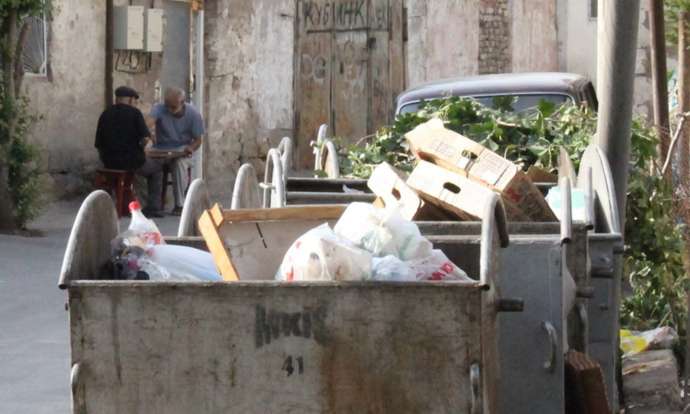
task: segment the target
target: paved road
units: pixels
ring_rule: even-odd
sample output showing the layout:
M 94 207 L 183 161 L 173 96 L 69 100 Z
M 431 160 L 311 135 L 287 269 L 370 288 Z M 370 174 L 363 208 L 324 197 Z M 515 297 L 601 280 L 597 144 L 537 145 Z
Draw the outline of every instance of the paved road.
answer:
M 66 293 L 57 289 L 57 279 L 66 243 L 72 223 L 80 204 L 78 201 L 55 203 L 30 227 L 44 232 L 44 237 L 24 237 L 0 235 L 0 414 L 57 414 L 70 412 L 68 315 L 65 309 Z M 175 216 L 156 220 L 164 234 L 175 234 L 178 220 Z M 125 219 L 120 222 L 121 229 L 127 226 L 129 220 Z

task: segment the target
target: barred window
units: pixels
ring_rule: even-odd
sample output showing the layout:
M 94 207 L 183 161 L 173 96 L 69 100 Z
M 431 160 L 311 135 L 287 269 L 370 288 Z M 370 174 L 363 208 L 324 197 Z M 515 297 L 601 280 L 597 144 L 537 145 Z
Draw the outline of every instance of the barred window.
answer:
M 22 53 L 22 62 L 25 73 L 29 75 L 46 76 L 48 63 L 48 25 L 45 16 L 31 16 L 24 19 L 27 26 L 27 31 Z

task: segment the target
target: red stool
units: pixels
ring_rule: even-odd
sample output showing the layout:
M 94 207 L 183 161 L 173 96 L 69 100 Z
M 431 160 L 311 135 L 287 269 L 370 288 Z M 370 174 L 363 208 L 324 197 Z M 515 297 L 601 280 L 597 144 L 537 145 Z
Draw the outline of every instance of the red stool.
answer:
M 129 202 L 135 198 L 132 186 L 134 178 L 134 173 L 130 171 L 102 168 L 96 170 L 96 175 L 94 185 L 97 189 L 103 190 L 107 192 L 114 198 L 117 212 L 119 217 L 125 216 L 129 215 L 128 206 Z

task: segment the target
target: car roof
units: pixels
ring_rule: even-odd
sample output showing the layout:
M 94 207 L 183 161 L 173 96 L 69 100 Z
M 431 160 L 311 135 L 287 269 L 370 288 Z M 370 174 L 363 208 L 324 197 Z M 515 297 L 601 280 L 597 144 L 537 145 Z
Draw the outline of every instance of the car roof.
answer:
M 397 107 L 407 103 L 446 96 L 473 96 L 503 94 L 540 93 L 554 93 L 567 94 L 575 97 L 577 89 L 590 80 L 578 74 L 554 72 L 533 72 L 529 73 L 517 73 L 482 75 L 447 79 L 421 84 L 405 91 L 397 97 Z

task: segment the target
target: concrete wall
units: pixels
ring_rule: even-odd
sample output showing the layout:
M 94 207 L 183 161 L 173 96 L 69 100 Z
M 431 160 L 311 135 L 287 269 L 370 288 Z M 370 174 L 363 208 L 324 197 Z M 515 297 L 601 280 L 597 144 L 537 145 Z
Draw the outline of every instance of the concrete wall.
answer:
M 558 70 L 557 9 L 552 0 L 407 0 L 408 16 L 408 40 L 406 46 L 406 85 L 410 86 L 443 78 L 474 75 L 482 73 Z
M 252 161 L 260 172 L 263 168 L 263 159 L 269 147 L 277 145 L 283 135 L 291 136 L 294 124 L 293 97 L 294 14 L 296 9 L 295 0 L 220 0 L 206 3 L 206 69 L 207 105 L 206 118 L 208 129 L 204 157 L 206 178 L 212 198 L 229 205 L 235 174 L 242 162 Z
M 559 70 L 584 75 L 595 81 L 596 75 L 597 31 L 597 20 L 589 18 L 589 1 L 558 0 L 558 19 L 559 25 L 558 29 L 559 57 Z
M 63 0 L 58 2 L 49 31 L 49 77 L 25 77 L 24 91 L 31 100 L 31 109 L 43 117 L 31 132 L 30 141 L 39 146 L 42 156 L 42 170 L 49 175 L 49 187 L 55 197 L 84 190 L 90 183 L 84 179 L 84 172 L 94 168 L 98 162 L 97 153 L 93 146 L 97 119 L 104 107 L 105 33 L 105 2 L 88 0 Z
M 589 10 L 588 1 L 580 1 L 558 0 L 557 8 L 558 12 L 558 24 L 559 70 L 581 74 L 587 76 L 596 84 L 597 60 L 597 19 L 589 18 Z M 647 2 L 641 1 L 640 22 L 638 36 L 634 92 L 634 111 L 639 114 L 652 117 L 651 91 L 651 73 L 649 49 L 649 25 L 647 13 Z
M 406 45 L 406 60 L 407 86 L 415 85 L 426 81 L 478 73 L 479 39 L 478 27 L 480 4 L 475 0 L 407 0 L 408 16 L 408 41 Z M 449 16 L 454 23 L 448 24 Z
M 558 71 L 557 11 L 553 0 L 512 0 L 512 72 L 542 71 Z

